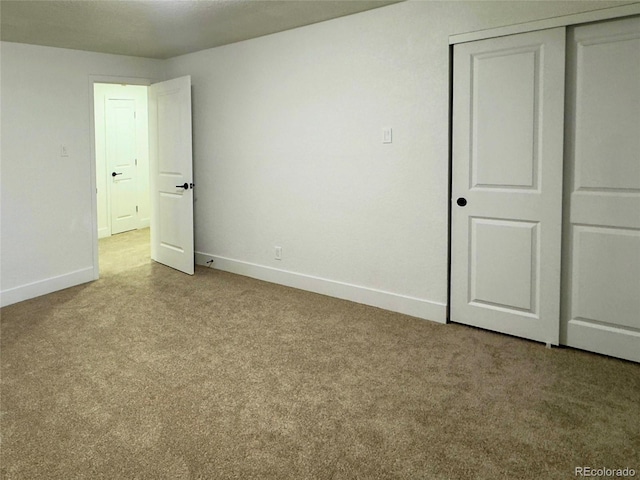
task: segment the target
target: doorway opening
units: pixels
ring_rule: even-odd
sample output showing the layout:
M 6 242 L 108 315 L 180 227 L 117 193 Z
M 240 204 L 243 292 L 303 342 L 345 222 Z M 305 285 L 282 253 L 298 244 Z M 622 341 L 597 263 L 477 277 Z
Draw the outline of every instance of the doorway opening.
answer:
M 93 83 L 93 106 L 96 188 L 98 259 L 100 272 L 105 273 L 150 261 L 150 196 L 147 85 Z

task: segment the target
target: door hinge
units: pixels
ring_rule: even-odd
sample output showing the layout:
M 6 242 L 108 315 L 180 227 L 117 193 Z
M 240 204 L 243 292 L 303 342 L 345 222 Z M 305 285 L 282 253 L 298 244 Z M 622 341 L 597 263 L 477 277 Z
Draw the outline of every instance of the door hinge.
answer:
M 138 164 L 138 161 L 136 157 L 135 162 L 135 166 L 139 165 Z
M 132 112 L 134 113 L 134 119 L 136 119 L 136 111 Z
M 138 206 L 136 206 L 136 213 L 138 213 Z

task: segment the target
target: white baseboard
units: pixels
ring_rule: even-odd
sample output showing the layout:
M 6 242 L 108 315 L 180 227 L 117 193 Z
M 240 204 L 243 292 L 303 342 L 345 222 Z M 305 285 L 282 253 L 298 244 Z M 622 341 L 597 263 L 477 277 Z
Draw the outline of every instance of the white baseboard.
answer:
M 111 236 L 110 229 L 109 227 L 98 228 L 98 238 L 105 238 Z
M 376 307 L 440 323 L 446 323 L 446 305 L 441 303 L 429 301 L 421 299 L 322 278 L 288 271 L 251 263 L 199 252 L 195 253 L 196 264 L 205 266 L 207 261 L 214 259 L 213 268 L 287 286 Z
M 93 266 L 66 274 L 42 280 L 25 285 L 8 289 L 0 292 L 0 306 L 6 306 L 43 295 L 74 286 L 95 280 Z

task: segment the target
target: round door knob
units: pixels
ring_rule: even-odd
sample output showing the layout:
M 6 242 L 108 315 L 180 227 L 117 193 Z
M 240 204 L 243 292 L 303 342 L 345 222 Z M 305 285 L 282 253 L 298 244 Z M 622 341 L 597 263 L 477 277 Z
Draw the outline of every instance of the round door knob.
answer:
M 459 198 L 458 198 L 456 202 L 458 206 L 463 207 L 467 205 L 467 201 L 465 198 L 461 197 Z

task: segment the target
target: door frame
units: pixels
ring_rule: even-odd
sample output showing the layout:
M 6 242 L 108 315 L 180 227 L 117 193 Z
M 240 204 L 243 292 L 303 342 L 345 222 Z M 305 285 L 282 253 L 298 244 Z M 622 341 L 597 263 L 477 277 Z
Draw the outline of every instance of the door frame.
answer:
M 640 2 L 635 2 L 627 5 L 611 7 L 573 14 L 561 16 L 535 21 L 471 32 L 455 34 L 449 36 L 449 45 L 452 45 L 490 38 L 553 28 L 558 27 L 567 27 L 575 25 L 601 21 L 636 15 L 640 15 Z
M 97 186 L 96 171 L 95 128 L 94 93 L 94 83 L 121 84 L 148 86 L 155 82 L 160 80 L 146 78 L 99 75 L 89 75 L 89 114 L 90 136 L 90 175 L 91 215 L 92 246 L 93 250 L 93 280 L 99 279 L 99 261 L 98 238 Z
M 140 178 L 144 183 L 145 169 L 148 173 L 148 111 L 147 104 L 149 87 L 143 85 L 94 83 L 94 113 L 96 142 L 96 149 L 101 136 L 105 144 L 100 146 L 104 151 L 96 150 L 97 179 L 99 184 L 102 180 L 106 181 L 106 189 L 104 193 L 98 184 L 98 212 L 99 226 L 98 233 L 100 239 L 113 234 L 112 207 L 114 183 L 108 180 L 108 148 L 110 141 L 118 138 L 110 136 L 108 119 L 111 101 L 133 101 L 135 114 L 132 127 L 135 131 L 136 166 L 143 166 L 136 173 L 136 204 L 140 209 L 135 221 L 135 229 L 149 227 L 149 210 L 148 205 L 149 195 L 140 195 L 144 190 L 140 188 Z M 102 155 L 104 159 L 104 165 L 97 163 Z M 106 215 L 104 223 L 100 224 L 101 215 Z M 99 109 L 101 104 L 103 109 L 101 118 Z M 105 172 L 100 172 L 100 167 L 105 167 Z M 101 173 L 105 174 L 105 178 L 101 180 Z M 96 95 L 106 97 L 96 99 Z M 146 196 L 147 203 L 143 200 Z
M 448 102 L 449 106 L 448 113 L 448 184 L 447 207 L 448 226 L 447 237 L 447 286 L 446 323 L 451 323 L 452 259 L 452 231 L 453 153 L 453 85 L 454 77 L 453 73 L 454 47 L 457 44 L 498 37 L 558 27 L 567 27 L 589 23 L 640 15 L 640 3 L 632 3 L 627 5 L 612 7 L 518 24 L 471 32 L 466 32 L 449 35 L 449 95 Z M 565 288 L 562 277 L 560 289 Z M 563 212 L 563 225 L 565 217 Z

